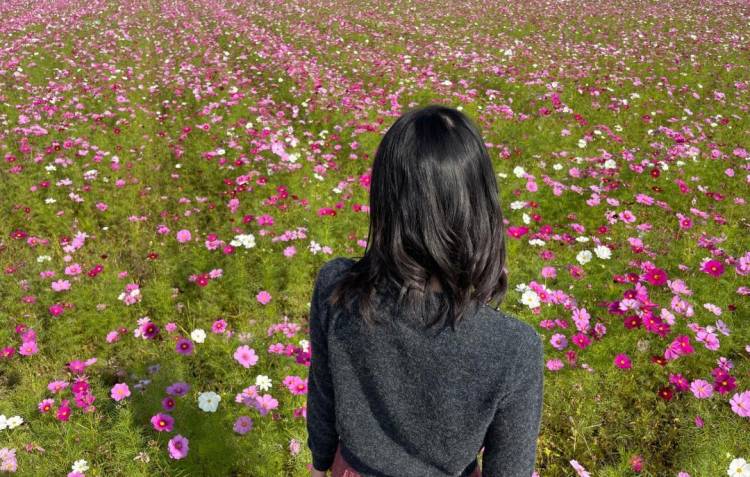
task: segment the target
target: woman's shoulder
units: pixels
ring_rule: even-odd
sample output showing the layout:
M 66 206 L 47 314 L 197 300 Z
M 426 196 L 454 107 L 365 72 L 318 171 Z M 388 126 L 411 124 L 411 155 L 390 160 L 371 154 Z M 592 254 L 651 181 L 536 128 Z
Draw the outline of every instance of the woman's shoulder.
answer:
M 493 308 L 488 305 L 484 304 L 482 308 L 486 316 L 484 321 L 485 325 L 494 331 L 493 335 L 505 337 L 507 341 L 514 342 L 522 346 L 538 346 L 541 342 L 541 336 L 533 326 L 512 314 L 505 311 Z
M 336 256 L 325 262 L 320 268 L 317 275 L 317 281 L 319 285 L 324 286 L 330 285 L 332 283 L 341 278 L 342 273 L 349 269 L 349 268 L 357 261 L 351 258 L 342 256 Z

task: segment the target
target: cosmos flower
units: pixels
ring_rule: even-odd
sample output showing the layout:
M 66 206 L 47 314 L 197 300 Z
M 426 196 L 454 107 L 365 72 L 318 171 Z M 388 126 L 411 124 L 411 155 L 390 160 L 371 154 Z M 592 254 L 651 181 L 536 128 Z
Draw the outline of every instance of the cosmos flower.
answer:
M 240 363 L 243 367 L 248 368 L 256 364 L 259 358 L 256 354 L 255 350 L 246 345 L 242 345 L 236 349 L 234 355 L 234 359 Z
M 188 439 L 179 434 L 169 440 L 168 445 L 168 449 L 170 458 L 178 460 L 186 457 L 188 453 L 189 449 L 189 443 Z
M 117 383 L 112 387 L 111 392 L 111 397 L 116 401 L 120 401 L 130 396 L 131 393 L 127 384 L 125 383 Z
M 221 398 L 217 393 L 211 391 L 207 392 L 199 393 L 198 400 L 198 404 L 199 408 L 205 412 L 216 412 Z
M 233 429 L 236 433 L 243 435 L 250 431 L 253 426 L 253 420 L 248 416 L 241 416 L 237 418 L 234 424 Z

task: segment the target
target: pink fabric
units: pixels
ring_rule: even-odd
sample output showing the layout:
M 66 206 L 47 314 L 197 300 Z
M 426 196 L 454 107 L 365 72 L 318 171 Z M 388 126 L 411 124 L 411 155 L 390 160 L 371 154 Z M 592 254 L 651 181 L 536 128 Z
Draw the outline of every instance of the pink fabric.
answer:
M 334 460 L 331 469 L 332 473 L 332 477 L 361 477 L 359 473 L 349 466 L 341 454 L 339 445 L 337 448 Z M 470 477 L 482 477 L 480 467 L 478 464 L 474 471 Z

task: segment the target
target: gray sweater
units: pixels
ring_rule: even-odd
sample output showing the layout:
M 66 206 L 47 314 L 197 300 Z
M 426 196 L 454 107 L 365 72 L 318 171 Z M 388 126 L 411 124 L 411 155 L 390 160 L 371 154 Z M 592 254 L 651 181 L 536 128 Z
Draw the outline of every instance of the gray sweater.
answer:
M 369 331 L 363 322 L 326 303 L 332 287 L 355 260 L 336 256 L 321 267 L 315 282 L 310 311 L 310 342 L 312 355 L 309 371 L 307 406 L 308 444 L 316 470 L 327 470 L 331 467 L 338 444 L 345 460 L 364 477 L 453 477 L 470 475 L 478 464 L 477 457 L 483 446 L 482 477 L 530 477 L 534 469 L 543 398 L 543 342 L 532 326 L 483 304 L 457 325 L 454 333 L 449 326 L 439 331 L 428 331 L 394 312 L 395 298 L 377 295 L 374 309 L 393 318 L 389 324 Z M 442 293 L 437 292 L 426 300 L 430 310 L 436 310 Z

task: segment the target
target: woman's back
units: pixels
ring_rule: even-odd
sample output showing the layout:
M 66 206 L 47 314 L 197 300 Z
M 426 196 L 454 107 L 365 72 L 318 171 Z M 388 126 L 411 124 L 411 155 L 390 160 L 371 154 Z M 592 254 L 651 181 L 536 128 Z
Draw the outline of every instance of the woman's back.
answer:
M 540 337 L 531 326 L 484 305 L 473 308 L 453 331 L 449 326 L 429 331 L 419 324 L 419 316 L 402 316 L 394 310 L 395 296 L 378 294 L 374 307 L 375 313 L 390 318 L 387 324 L 370 328 L 362 320 L 327 302 L 329 292 L 355 260 L 338 256 L 326 263 L 318 273 L 310 316 L 312 357 L 308 403 L 308 441 L 316 468 L 328 468 L 340 439 L 341 453 L 345 460 L 363 476 L 399 476 L 408 477 L 469 476 L 474 469 L 476 453 L 484 446 L 483 476 L 530 476 L 533 469 L 540 423 L 543 392 L 543 350 Z M 428 295 L 428 314 L 438 309 L 442 292 Z

